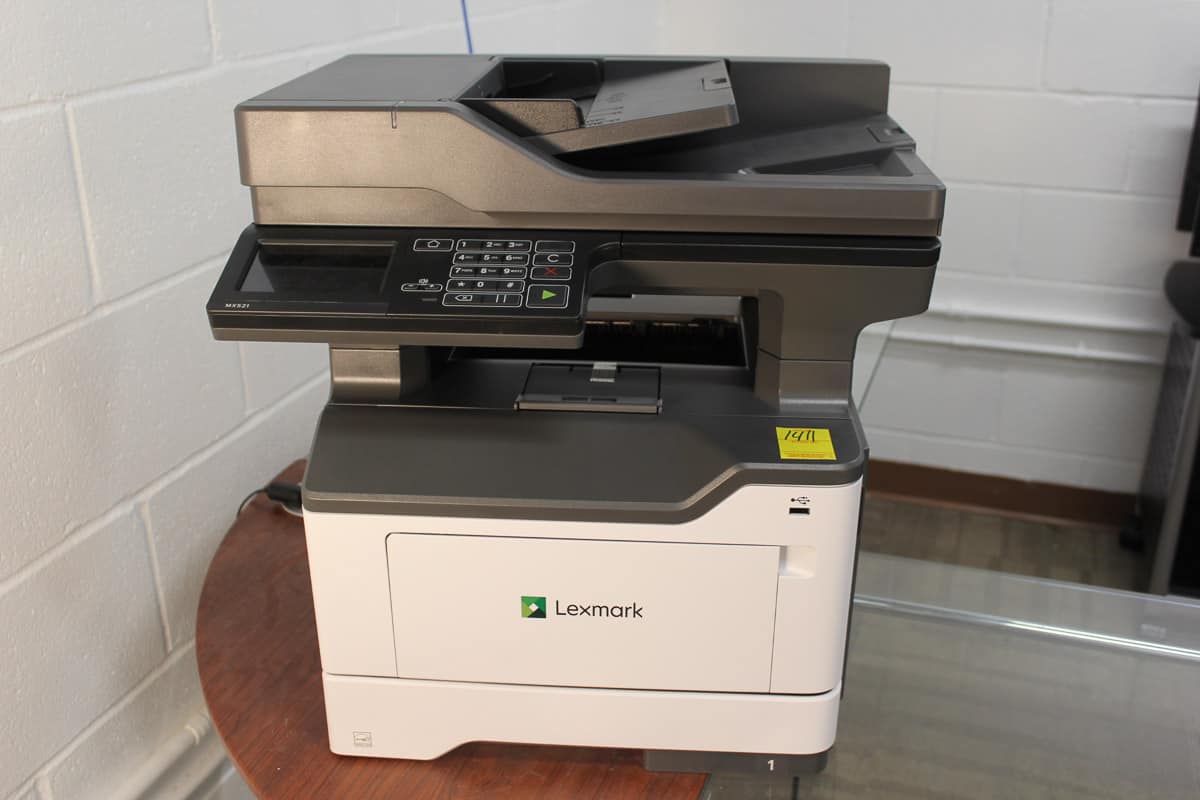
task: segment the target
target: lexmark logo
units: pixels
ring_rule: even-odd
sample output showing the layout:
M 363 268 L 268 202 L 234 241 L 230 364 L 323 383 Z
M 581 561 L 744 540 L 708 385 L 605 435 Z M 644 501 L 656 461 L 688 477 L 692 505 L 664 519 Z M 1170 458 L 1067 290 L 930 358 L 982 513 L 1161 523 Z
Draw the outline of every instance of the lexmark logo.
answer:
M 644 618 L 643 614 L 644 608 L 635 602 L 628 605 L 622 605 L 562 603 L 556 600 L 554 605 L 555 616 L 621 618 L 627 619 Z M 521 617 L 527 619 L 546 619 L 548 604 L 546 596 L 521 596 Z
M 546 619 L 546 598 L 543 596 L 521 596 L 521 614 L 522 618 Z
M 629 605 L 607 605 L 599 604 L 585 605 L 569 604 L 562 606 L 560 602 L 555 601 L 555 616 L 585 616 L 623 618 L 643 618 L 643 608 L 635 602 Z

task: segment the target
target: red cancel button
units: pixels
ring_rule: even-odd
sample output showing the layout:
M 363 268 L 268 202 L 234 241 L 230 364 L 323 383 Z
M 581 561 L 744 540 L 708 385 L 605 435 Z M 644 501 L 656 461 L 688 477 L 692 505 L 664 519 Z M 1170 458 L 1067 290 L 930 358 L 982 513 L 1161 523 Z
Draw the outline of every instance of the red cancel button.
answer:
M 532 280 L 569 280 L 572 276 L 573 269 L 569 267 L 558 267 L 548 266 L 546 267 L 533 267 L 531 275 Z

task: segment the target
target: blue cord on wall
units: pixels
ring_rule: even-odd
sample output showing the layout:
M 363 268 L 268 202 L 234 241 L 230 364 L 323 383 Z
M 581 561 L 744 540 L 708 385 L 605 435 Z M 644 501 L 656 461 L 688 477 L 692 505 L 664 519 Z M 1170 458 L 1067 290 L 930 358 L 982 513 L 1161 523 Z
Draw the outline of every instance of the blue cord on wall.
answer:
M 467 0 L 460 0 L 461 11 L 463 20 L 466 39 L 467 50 L 470 55 L 474 53 L 467 3 Z

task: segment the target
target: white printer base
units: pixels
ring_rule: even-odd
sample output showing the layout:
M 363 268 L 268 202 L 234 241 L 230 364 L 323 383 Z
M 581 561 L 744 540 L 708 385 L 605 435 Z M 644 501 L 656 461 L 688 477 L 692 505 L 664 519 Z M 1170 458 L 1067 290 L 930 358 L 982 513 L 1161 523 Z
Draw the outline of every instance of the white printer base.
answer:
M 304 511 L 331 745 L 338 754 L 430 759 L 469 741 L 497 741 L 680 751 L 804 755 L 825 752 L 834 740 L 844 660 L 862 482 L 830 486 L 746 485 L 694 519 L 672 524 Z
M 331 748 L 337 754 L 431 760 L 467 742 L 484 741 L 645 749 L 794 754 L 822 753 L 833 746 L 842 684 L 821 695 L 750 694 L 577 688 L 415 680 L 325 674 L 323 682 Z

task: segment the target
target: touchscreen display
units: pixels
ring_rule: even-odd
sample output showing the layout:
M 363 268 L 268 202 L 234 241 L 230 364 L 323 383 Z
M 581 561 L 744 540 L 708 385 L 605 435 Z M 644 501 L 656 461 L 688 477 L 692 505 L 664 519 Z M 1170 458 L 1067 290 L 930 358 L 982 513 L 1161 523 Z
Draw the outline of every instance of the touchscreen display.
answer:
M 238 291 L 283 294 L 308 298 L 333 300 L 349 297 L 379 294 L 390 258 L 394 248 L 394 243 L 368 244 L 361 243 L 301 244 L 260 242 L 254 258 L 239 287 Z

